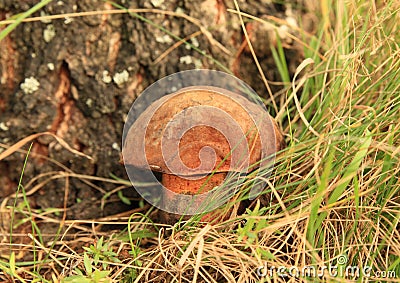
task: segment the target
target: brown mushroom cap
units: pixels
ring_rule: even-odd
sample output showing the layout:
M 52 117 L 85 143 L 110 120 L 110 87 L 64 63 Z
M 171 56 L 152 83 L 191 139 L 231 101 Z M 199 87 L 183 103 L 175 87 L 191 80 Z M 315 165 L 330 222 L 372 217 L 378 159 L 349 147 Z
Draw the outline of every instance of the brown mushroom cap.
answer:
M 175 93 L 164 96 L 150 105 L 139 117 L 131 127 L 128 132 L 123 149 L 124 162 L 127 164 L 169 174 L 176 174 L 184 176 L 208 174 L 210 164 L 201 164 L 202 154 L 206 153 L 213 149 L 216 155 L 211 165 L 216 172 L 239 171 L 248 170 L 248 168 L 242 168 L 243 163 L 231 160 L 233 155 L 232 150 L 240 150 L 244 153 L 249 154 L 248 165 L 254 164 L 281 149 L 283 138 L 274 121 L 261 106 L 251 102 L 241 95 L 216 87 L 196 86 L 182 89 Z M 238 129 L 246 139 L 247 145 L 244 141 L 239 145 L 230 145 L 226 135 L 230 132 L 238 133 Z M 227 123 L 222 119 L 228 117 L 235 123 Z M 220 128 L 224 129 L 224 133 L 219 132 Z M 209 121 L 202 125 L 201 121 Z M 237 127 L 232 129 L 233 124 Z M 175 169 L 170 171 L 171 166 Z

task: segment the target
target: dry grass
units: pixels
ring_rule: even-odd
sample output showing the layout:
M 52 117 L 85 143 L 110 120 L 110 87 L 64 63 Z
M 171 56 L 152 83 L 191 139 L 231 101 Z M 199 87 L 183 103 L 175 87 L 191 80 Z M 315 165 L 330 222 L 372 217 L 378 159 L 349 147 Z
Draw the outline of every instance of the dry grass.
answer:
M 44 212 L 30 211 L 29 206 L 1 206 L 0 279 L 9 282 L 15 281 L 26 282 L 47 280 L 57 282 L 75 278 L 76 282 L 191 282 L 302 282 L 306 281 L 343 282 L 354 280 L 361 282 L 400 282 L 400 234 L 399 230 L 400 208 L 400 143 L 400 102 L 399 63 L 400 54 L 398 30 L 400 5 L 393 1 L 380 5 L 372 1 L 337 1 L 333 6 L 323 0 L 319 11 L 324 19 L 316 36 L 298 33 L 297 40 L 302 43 L 307 60 L 300 66 L 293 81 L 287 84 L 286 97 L 278 117 L 287 135 L 288 147 L 278 158 L 275 173 L 270 179 L 267 193 L 270 204 L 264 208 L 254 201 L 247 213 L 216 224 L 208 224 L 192 221 L 179 223 L 173 227 L 152 223 L 148 215 L 155 213 L 146 206 L 125 214 L 91 221 L 73 221 L 61 220 L 51 211 Z M 65 173 L 42 176 L 25 187 L 27 194 L 44 181 L 51 181 L 55 178 L 80 178 L 91 184 L 91 177 L 77 175 L 65 169 Z M 59 233 L 46 233 L 38 228 L 41 221 L 53 222 Z M 104 225 L 117 225 L 126 227 L 123 231 L 101 232 Z M 126 182 L 103 179 L 104 182 L 114 182 L 117 190 L 127 186 Z M 277 49 L 276 58 L 277 66 L 285 60 Z M 312 271 L 312 265 L 322 278 L 306 273 Z M 297 270 L 301 271 L 298 276 L 282 277 Z M 10 223 L 14 228 L 14 233 L 10 236 Z M 257 268 L 264 276 L 257 275 Z M 359 267 L 360 275 L 354 274 Z

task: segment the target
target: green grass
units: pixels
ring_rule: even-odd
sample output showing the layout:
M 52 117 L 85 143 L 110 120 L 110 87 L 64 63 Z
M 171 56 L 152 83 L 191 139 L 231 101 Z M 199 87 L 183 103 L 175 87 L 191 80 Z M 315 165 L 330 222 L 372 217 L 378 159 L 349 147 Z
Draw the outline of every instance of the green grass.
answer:
M 0 206 L 3 219 L 15 213 L 19 218 L 11 218 L 6 242 L 0 241 L 0 279 L 21 282 L 130 282 L 158 282 L 163 279 L 170 282 L 282 282 L 288 280 L 279 276 L 276 269 L 282 266 L 288 272 L 304 268 L 335 267 L 338 274 L 329 274 L 327 269 L 323 279 L 300 274 L 296 282 L 349 282 L 400 282 L 400 193 L 400 123 L 400 55 L 398 17 L 400 6 L 394 0 L 383 4 L 364 0 L 360 1 L 336 2 L 322 1 L 321 13 L 323 20 L 314 36 L 300 32 L 297 36 L 303 47 L 304 56 L 311 59 L 299 67 L 294 79 L 289 75 L 284 50 L 279 41 L 272 52 L 278 70 L 287 89 L 284 101 L 277 118 L 283 126 L 288 146 L 278 157 L 276 167 L 264 196 L 264 208 L 258 200 L 253 202 L 244 215 L 234 216 L 223 222 L 212 224 L 203 224 L 193 220 L 172 227 L 153 223 L 146 212 L 148 207 L 141 208 L 133 215 L 92 221 L 63 221 L 67 230 L 80 231 L 74 237 L 91 243 L 83 249 L 65 233 L 48 243 L 39 238 L 43 233 L 32 219 L 60 222 L 56 215 L 30 209 L 27 199 L 22 201 L 23 206 Z M 22 222 L 30 224 L 33 240 L 31 246 L 18 240 L 12 232 L 14 227 Z M 105 224 L 123 224 L 126 229 L 109 234 L 87 228 L 86 223 L 90 223 L 95 228 Z M 260 266 L 276 268 L 271 277 L 258 277 L 256 270 Z M 357 276 L 348 273 L 349 267 L 366 268 Z M 18 253 L 33 255 L 31 261 L 23 261 Z M 101 179 L 105 182 L 113 182 L 126 187 L 126 181 Z M 244 189 L 237 199 L 243 199 L 248 192 Z M 253 182 L 250 175 L 244 186 Z
M 42 1 L 38 3 L 31 8 L 25 12 L 18 15 L 15 15 L 11 18 L 9 19 L 14 19 L 15 21 L 14 22 L 10 24 L 0 32 L 0 41 L 2 40 L 12 31 L 25 19 L 37 11 L 41 9 L 49 3 L 52 1 L 50 0 L 42 0 Z

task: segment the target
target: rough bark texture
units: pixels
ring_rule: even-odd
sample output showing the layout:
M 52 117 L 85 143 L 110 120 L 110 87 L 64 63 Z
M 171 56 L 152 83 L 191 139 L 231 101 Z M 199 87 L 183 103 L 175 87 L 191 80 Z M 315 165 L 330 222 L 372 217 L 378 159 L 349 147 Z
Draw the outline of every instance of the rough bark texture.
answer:
M 177 41 L 158 28 L 132 15 L 124 14 L 87 16 L 68 19 L 22 23 L 6 38 L 0 43 L 0 144 L 11 145 L 31 134 L 48 131 L 62 138 L 74 148 L 92 157 L 93 161 L 76 155 L 63 148 L 51 136 L 43 136 L 35 140 L 32 152 L 43 156 L 32 154 L 24 173 L 24 184 L 39 174 L 70 169 L 75 173 L 108 178 L 111 173 L 126 179 L 124 167 L 119 163 L 121 138 L 125 118 L 134 100 L 148 85 L 165 76 L 178 71 L 196 68 L 221 69 L 216 63 L 184 44 L 180 44 L 160 60 L 162 54 Z M 157 12 L 139 13 L 146 19 L 182 38 L 198 33 L 188 41 L 226 66 L 263 96 L 268 96 L 244 39 L 237 15 L 227 11 L 228 7 L 234 9 L 234 2 L 221 0 L 193 1 L 139 1 L 121 1 L 121 5 L 130 8 L 147 8 L 178 12 L 175 16 Z M 99 202 L 92 201 L 100 198 L 100 192 L 77 178 L 70 178 L 69 183 L 68 218 L 90 218 L 99 216 Z M 275 43 L 275 31 L 262 24 L 250 21 L 247 25 L 256 53 L 269 80 L 279 80 L 278 72 L 274 68 L 269 46 Z M 0 201 L 15 191 L 22 168 L 25 152 L 13 154 L 0 162 Z M 59 178 L 48 182 L 31 196 L 32 206 L 38 208 L 63 207 L 66 178 Z M 94 0 L 53 1 L 42 10 L 47 14 L 57 14 L 114 9 L 110 4 Z M 288 7 L 283 4 L 272 4 L 268 1 L 239 1 L 240 8 L 251 15 L 267 19 L 268 14 L 283 20 L 288 16 Z M 26 11 L 38 1 L 12 1 L 2 0 L 0 4 L 0 19 Z M 282 38 L 283 43 L 286 48 L 289 67 L 292 71 L 302 58 L 289 38 Z M 100 214 L 107 214 L 126 209 L 122 205 L 106 207 Z M 209 37 L 200 31 L 200 27 L 178 13 L 185 14 L 209 31 Z M 114 187 L 106 183 L 99 183 L 106 192 Z M 35 79 L 39 84 L 36 90 L 34 86 L 30 88 Z

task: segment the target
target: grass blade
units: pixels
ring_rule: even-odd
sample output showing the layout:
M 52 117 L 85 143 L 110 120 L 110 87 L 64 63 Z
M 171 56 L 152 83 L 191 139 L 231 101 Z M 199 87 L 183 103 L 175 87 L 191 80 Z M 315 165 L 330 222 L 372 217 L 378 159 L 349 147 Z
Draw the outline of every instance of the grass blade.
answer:
M 9 25 L 6 28 L 0 32 L 0 41 L 3 39 L 19 25 L 23 20 L 29 16 L 42 8 L 52 1 L 53 0 L 43 0 L 31 8 L 27 11 L 20 14 L 15 20 L 16 21 Z

